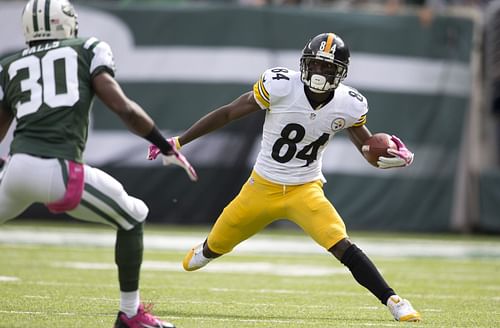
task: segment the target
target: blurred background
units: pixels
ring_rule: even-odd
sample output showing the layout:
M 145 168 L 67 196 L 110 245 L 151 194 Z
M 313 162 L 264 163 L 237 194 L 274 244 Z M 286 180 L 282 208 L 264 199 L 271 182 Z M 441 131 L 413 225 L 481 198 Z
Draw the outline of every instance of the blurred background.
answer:
M 343 133 L 336 135 L 328 146 L 323 165 L 326 178 L 325 193 L 340 213 L 350 230 L 366 230 L 420 232 L 465 232 L 500 233 L 500 28 L 500 1 L 434 0 L 182 0 L 156 1 L 110 0 L 106 1 L 73 1 L 79 16 L 80 36 L 95 36 L 109 43 L 113 49 L 117 66 L 116 76 L 128 95 L 147 110 L 167 136 L 180 134 L 200 117 L 249 90 L 265 69 L 279 65 L 298 70 L 301 50 L 309 38 L 323 32 L 334 32 L 342 37 L 351 50 L 351 62 L 345 83 L 358 89 L 369 100 L 368 127 L 373 132 L 385 132 L 399 135 L 416 155 L 414 164 L 408 168 L 383 171 L 368 165 Z M 263 113 L 252 115 L 191 143 L 182 149 L 197 170 L 201 180 L 193 184 L 179 168 L 161 167 L 160 161 L 150 162 L 145 159 L 147 143 L 128 132 L 118 118 L 96 101 L 85 159 L 91 165 L 99 167 L 121 181 L 129 193 L 145 200 L 150 208 L 150 222 L 187 225 L 211 225 L 224 207 L 237 193 L 250 172 L 260 146 Z M 24 1 L 0 1 L 0 57 L 24 47 L 20 17 Z M 22 215 L 26 218 L 56 218 L 42 206 L 33 206 Z M 8 154 L 9 136 L 0 146 L 0 157 Z M 281 221 L 273 225 L 277 228 L 288 225 Z

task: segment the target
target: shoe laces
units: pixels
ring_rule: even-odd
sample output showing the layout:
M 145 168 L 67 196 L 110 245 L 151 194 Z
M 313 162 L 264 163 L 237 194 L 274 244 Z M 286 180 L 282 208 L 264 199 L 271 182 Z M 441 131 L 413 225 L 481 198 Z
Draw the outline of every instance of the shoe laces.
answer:
M 139 307 L 138 314 L 140 313 L 143 318 L 146 318 L 155 322 L 157 321 L 157 319 L 152 313 L 154 306 L 154 304 L 152 303 L 148 303 L 146 304 L 141 304 L 143 305 Z
M 391 298 L 392 302 L 392 306 L 396 311 L 407 312 L 414 312 L 414 311 L 409 301 L 399 297 L 397 298 Z

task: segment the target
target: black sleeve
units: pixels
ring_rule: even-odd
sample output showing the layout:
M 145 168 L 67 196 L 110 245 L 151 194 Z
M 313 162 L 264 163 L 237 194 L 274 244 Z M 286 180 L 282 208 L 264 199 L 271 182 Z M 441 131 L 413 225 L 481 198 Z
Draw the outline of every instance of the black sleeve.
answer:
M 158 128 L 154 126 L 150 133 L 146 136 L 144 138 L 151 142 L 153 144 L 157 146 L 164 155 L 168 155 L 172 153 L 173 149 L 171 146 L 162 135 Z

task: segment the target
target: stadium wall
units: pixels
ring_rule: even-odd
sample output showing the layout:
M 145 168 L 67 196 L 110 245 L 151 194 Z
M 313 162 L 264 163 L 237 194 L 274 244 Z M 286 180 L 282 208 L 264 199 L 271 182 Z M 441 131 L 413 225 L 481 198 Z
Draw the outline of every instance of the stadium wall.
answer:
M 472 64 L 475 22 L 467 17 L 437 17 L 432 25 L 423 26 L 416 15 L 383 15 L 308 8 L 244 8 L 228 6 L 162 6 L 146 5 L 118 6 L 97 4 L 77 7 L 80 23 L 80 35 L 92 35 L 107 41 L 114 51 L 117 65 L 117 77 L 130 97 L 144 106 L 168 136 L 178 134 L 203 115 L 249 90 L 266 67 L 283 66 L 297 70 L 301 50 L 308 38 L 324 31 L 333 31 L 342 36 L 351 48 L 351 65 L 346 83 L 355 87 L 369 99 L 368 126 L 372 132 L 382 131 L 399 135 L 416 154 L 414 165 L 406 169 L 384 171 L 369 166 L 350 143 L 346 135 L 339 134 L 328 146 L 323 170 L 328 181 L 324 190 L 351 229 L 422 231 L 448 231 L 454 229 L 453 209 L 469 195 L 463 192 L 457 197 L 457 181 L 459 154 L 464 151 L 466 122 L 471 105 L 473 76 Z M 177 168 L 162 168 L 159 163 L 144 160 L 147 144 L 126 131 L 120 121 L 96 100 L 86 156 L 87 163 L 100 167 L 122 181 L 131 194 L 146 200 L 150 208 L 150 221 L 180 224 L 211 224 L 223 208 L 237 193 L 248 175 L 259 148 L 259 139 L 263 117 L 262 113 L 244 119 L 184 147 L 184 152 L 197 169 L 201 179 L 195 185 Z M 20 3 L 0 3 L 0 20 L 9 26 L 19 24 Z M 22 46 L 22 36 L 3 31 L 0 38 L 0 55 Z M 34 206 L 24 216 L 49 216 L 41 206 Z

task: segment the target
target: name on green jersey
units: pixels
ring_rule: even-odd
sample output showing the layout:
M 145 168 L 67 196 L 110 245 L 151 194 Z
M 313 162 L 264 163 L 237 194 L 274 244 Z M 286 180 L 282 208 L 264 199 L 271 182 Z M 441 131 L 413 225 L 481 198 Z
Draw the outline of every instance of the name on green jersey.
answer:
M 50 43 L 48 43 L 40 44 L 36 46 L 31 47 L 24 50 L 23 49 L 22 55 L 24 56 L 32 54 L 37 52 L 46 51 L 55 48 L 59 47 L 60 43 L 59 41 L 54 41 Z

